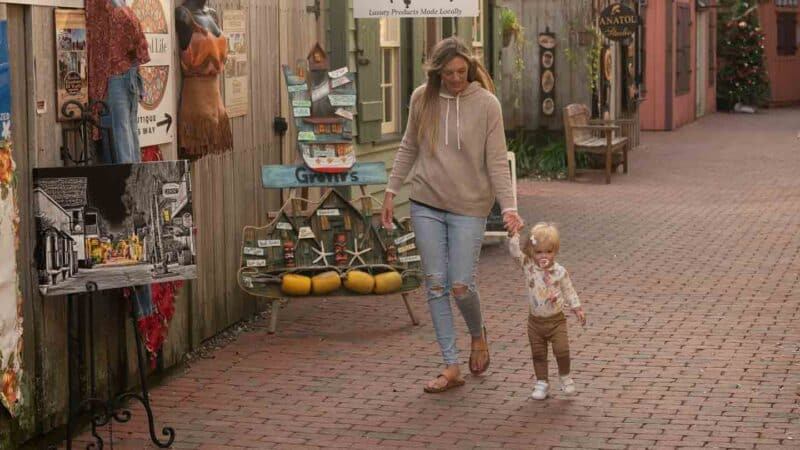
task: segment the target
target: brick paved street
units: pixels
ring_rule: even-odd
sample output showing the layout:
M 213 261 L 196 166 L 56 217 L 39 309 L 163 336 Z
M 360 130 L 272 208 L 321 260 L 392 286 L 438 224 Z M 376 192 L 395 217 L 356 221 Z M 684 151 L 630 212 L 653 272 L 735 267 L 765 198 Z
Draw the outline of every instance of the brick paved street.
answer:
M 716 114 L 672 133 L 644 133 L 642 147 L 633 152 L 630 175 L 615 174 L 610 185 L 603 184 L 601 174 L 581 176 L 578 183 L 519 181 L 519 204 L 526 221 L 547 220 L 560 223 L 563 237 L 561 263 L 569 269 L 588 312 L 588 326 L 583 330 L 570 318 L 573 371 L 579 394 L 567 399 L 557 391 L 549 401 L 531 401 L 532 370 L 525 328 L 524 286 L 503 245 L 485 247 L 479 277 L 493 362 L 485 377 L 466 376 L 467 385 L 441 395 L 423 394 L 422 383 L 437 373 L 440 359 L 422 293 L 413 294 L 413 306 L 424 322 L 413 328 L 399 297 L 292 301 L 282 312 L 277 335 L 268 335 L 265 327 L 245 334 L 209 359 L 202 359 L 151 392 L 158 426 L 169 425 L 177 429 L 176 449 L 347 448 L 427 447 L 432 448 L 800 448 L 800 151 L 800 110 L 781 109 L 754 116 Z M 142 410 L 135 407 L 132 422 L 114 426 L 115 448 L 150 449 Z M 462 350 L 469 344 L 464 325 L 460 323 Z

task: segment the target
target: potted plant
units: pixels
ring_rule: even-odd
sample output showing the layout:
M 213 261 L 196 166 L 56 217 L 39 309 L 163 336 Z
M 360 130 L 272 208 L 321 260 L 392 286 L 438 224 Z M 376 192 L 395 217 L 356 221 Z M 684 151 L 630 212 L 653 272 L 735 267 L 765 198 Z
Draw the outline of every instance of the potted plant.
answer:
M 507 47 L 510 43 L 512 38 L 519 39 L 519 36 L 522 32 L 522 28 L 515 13 L 509 8 L 506 7 L 501 10 L 500 16 L 500 20 L 502 32 L 502 37 L 503 47 Z

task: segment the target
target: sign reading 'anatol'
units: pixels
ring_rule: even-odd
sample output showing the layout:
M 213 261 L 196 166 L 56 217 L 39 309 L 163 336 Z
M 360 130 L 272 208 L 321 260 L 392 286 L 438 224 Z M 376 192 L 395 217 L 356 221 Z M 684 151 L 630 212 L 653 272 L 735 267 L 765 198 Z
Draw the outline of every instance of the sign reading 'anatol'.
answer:
M 638 25 L 638 16 L 634 10 L 627 6 L 622 4 L 613 4 L 603 9 L 598 20 L 599 29 L 607 39 L 619 41 L 630 37 L 636 32 Z

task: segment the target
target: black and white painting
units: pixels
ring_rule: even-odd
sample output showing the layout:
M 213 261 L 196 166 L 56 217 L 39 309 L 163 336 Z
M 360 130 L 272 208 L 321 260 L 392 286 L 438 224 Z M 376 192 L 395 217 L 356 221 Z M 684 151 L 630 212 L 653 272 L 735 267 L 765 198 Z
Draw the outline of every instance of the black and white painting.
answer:
M 37 238 L 35 253 L 40 291 L 45 295 L 60 295 L 162 282 L 196 278 L 196 269 L 194 236 L 195 232 L 192 204 L 192 190 L 188 161 L 178 161 L 34 169 L 34 204 Z

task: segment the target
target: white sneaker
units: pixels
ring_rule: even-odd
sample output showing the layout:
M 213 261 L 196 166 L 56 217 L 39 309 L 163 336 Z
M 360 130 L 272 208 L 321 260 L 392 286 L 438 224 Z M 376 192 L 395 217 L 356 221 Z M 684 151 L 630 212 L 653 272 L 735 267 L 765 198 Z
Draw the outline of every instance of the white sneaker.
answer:
M 549 384 L 544 381 L 537 381 L 537 382 L 531 395 L 532 398 L 536 400 L 543 400 L 548 397 Z
M 561 384 L 561 390 L 566 394 L 570 395 L 575 393 L 576 389 L 575 384 L 572 378 L 568 376 L 560 377 Z

